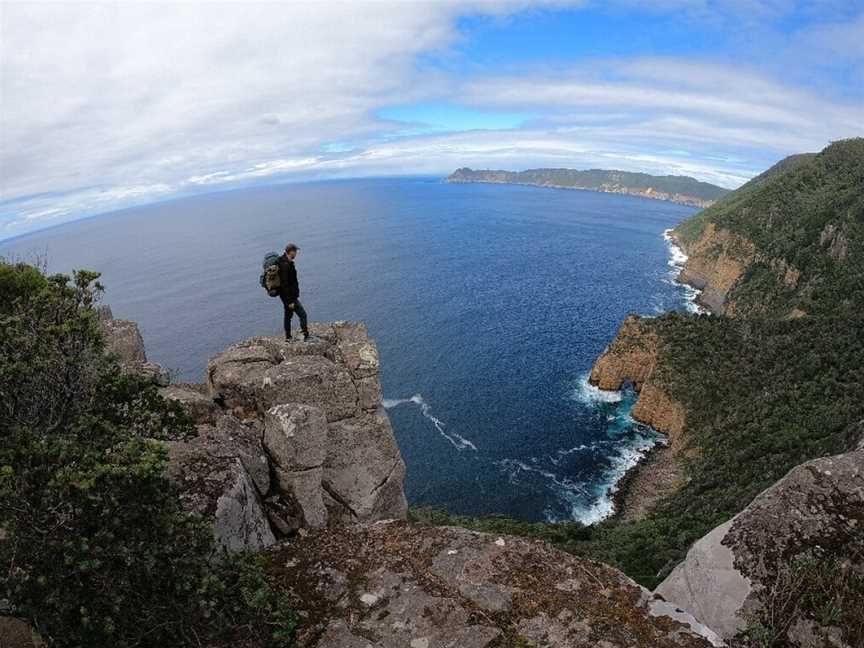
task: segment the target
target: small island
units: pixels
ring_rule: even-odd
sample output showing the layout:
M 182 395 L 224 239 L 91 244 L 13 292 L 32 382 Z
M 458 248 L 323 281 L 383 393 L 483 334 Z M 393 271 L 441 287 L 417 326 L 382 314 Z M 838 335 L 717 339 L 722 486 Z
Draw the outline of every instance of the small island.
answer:
M 667 201 L 702 208 L 708 207 L 727 194 L 729 190 L 691 177 L 674 175 L 658 176 L 642 173 L 600 169 L 580 170 L 561 168 L 543 168 L 520 171 L 490 170 L 475 170 L 465 167 L 457 170 L 445 179 L 449 183 L 477 183 L 516 184 L 564 189 L 575 189 L 632 195 Z

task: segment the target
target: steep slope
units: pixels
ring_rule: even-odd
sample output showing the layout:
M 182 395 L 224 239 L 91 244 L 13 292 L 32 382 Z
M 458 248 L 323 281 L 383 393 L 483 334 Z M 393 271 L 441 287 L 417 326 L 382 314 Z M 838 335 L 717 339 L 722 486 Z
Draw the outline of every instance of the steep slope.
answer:
M 656 590 L 659 595 L 695 613 L 699 619 L 730 639 L 742 633 L 751 640 L 769 636 L 792 645 L 852 647 L 864 645 L 864 609 L 859 605 L 864 595 L 864 537 L 859 530 L 864 521 L 864 451 L 859 450 L 842 455 L 811 461 L 793 469 L 782 479 L 760 494 L 745 510 L 698 541 L 688 553 L 687 557 Z M 848 603 L 843 607 L 834 606 L 838 596 Z
M 700 301 L 714 312 L 734 316 L 797 317 L 805 315 L 840 315 L 854 311 L 864 302 L 864 138 L 834 142 L 820 153 L 793 156 L 784 160 L 674 230 L 674 236 L 690 257 L 681 275 L 681 280 L 703 290 Z
M 519 184 L 554 188 L 577 189 L 634 195 L 701 207 L 707 207 L 726 194 L 729 190 L 686 176 L 655 176 L 643 173 L 596 169 L 586 170 L 562 169 L 534 169 L 517 172 L 497 170 L 473 170 L 469 168 L 460 168 L 445 180 L 451 183 L 468 183 Z

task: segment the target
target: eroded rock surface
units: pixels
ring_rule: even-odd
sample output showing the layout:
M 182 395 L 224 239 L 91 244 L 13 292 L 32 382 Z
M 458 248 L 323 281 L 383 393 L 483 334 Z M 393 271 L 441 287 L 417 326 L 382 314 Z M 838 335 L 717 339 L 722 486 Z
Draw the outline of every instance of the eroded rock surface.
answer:
M 776 601 L 790 596 L 789 578 L 794 579 L 796 561 L 830 558 L 844 564 L 844 569 L 864 571 L 864 451 L 857 450 L 843 455 L 810 461 L 791 470 L 785 477 L 762 493 L 741 513 L 694 544 L 686 558 L 656 590 L 657 594 L 687 609 L 716 631 L 730 637 L 744 628 L 748 620 L 762 610 L 772 611 Z M 812 648 L 830 645 L 852 647 L 851 639 L 836 625 L 812 618 L 806 608 L 794 610 L 785 639 L 793 646 Z
M 646 324 L 644 320 L 634 315 L 630 315 L 624 321 L 614 339 L 595 362 L 589 379 L 590 383 L 604 390 L 619 390 L 627 383 L 631 383 L 638 391 L 650 377 L 657 362 L 657 336 Z
M 116 355 L 122 368 L 126 371 L 138 373 L 159 386 L 167 386 L 170 382 L 170 374 L 160 365 L 147 360 L 143 339 L 136 321 L 114 319 L 110 307 L 103 305 L 98 308 L 97 313 L 104 336 L 107 352 Z
M 507 536 L 503 537 L 454 528 L 422 528 L 399 521 L 318 530 L 284 545 L 270 555 L 273 568 L 293 589 L 297 608 L 307 616 L 298 642 L 300 646 L 383 648 L 441 648 L 445 647 L 480 648 L 508 645 L 569 648 L 705 647 L 720 644 L 715 635 L 684 613 L 652 596 L 615 569 L 555 550 L 547 544 Z
M 686 412 L 683 406 L 653 380 L 661 342 L 649 319 L 631 315 L 625 320 L 614 339 L 596 361 L 589 378 L 591 384 L 603 390 L 618 390 L 630 384 L 639 394 L 632 411 L 633 418 L 668 436 L 668 444 L 654 450 L 651 459 L 631 469 L 622 484 L 623 488 L 615 498 L 616 513 L 629 520 L 638 519 L 650 511 L 657 502 L 680 486 L 682 473 L 679 458 L 689 451 L 685 437 Z
M 198 424 L 196 438 L 172 443 L 170 476 L 180 487 L 183 500 L 188 509 L 215 520 L 217 539 L 229 550 L 262 548 L 301 529 L 405 517 L 408 511 L 403 488 L 405 469 L 388 417 L 381 405 L 378 353 L 361 323 L 337 322 L 310 326 L 315 339 L 309 342 L 288 342 L 276 337 L 254 337 L 234 345 L 212 359 L 207 369 L 208 386 L 180 385 L 163 388 L 162 395 L 184 405 Z

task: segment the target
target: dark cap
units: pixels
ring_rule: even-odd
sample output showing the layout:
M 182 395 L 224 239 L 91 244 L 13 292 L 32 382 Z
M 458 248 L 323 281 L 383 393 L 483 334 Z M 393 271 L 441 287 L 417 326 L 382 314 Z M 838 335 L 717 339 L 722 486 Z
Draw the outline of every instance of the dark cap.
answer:
M 290 243 L 286 245 L 285 249 L 285 253 L 289 253 L 293 251 L 299 251 L 299 247 L 295 244 L 294 243 Z

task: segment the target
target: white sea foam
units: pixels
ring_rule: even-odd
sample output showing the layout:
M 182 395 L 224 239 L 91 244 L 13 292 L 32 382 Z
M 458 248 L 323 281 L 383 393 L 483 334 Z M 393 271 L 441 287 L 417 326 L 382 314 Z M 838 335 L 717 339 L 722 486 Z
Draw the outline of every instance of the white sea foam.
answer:
M 586 525 L 595 524 L 609 517 L 615 512 L 614 503 L 614 495 L 618 490 L 620 481 L 629 470 L 639 463 L 647 451 L 659 442 L 657 437 L 653 435 L 640 435 L 627 444 L 617 447 L 617 455 L 612 458 L 612 464 L 588 495 L 588 497 L 574 497 L 575 492 L 571 489 L 562 491 L 559 495 L 570 507 L 570 519 L 578 521 Z M 561 520 L 549 519 L 550 522 L 560 522 Z
M 687 311 L 697 314 L 708 312 L 696 302 L 701 291 L 686 284 L 679 282 L 677 278 L 689 258 L 684 251 L 676 243 L 672 235 L 672 229 L 668 229 L 663 232 L 663 237 L 667 244 L 669 251 L 669 259 L 667 263 L 671 267 L 670 274 L 670 282 L 674 285 L 683 288 Z
M 477 452 L 477 448 L 473 442 L 454 432 L 445 432 L 445 423 L 436 417 L 431 413 L 431 409 L 420 394 L 416 394 L 409 398 L 397 399 L 383 399 L 382 403 L 386 410 L 406 404 L 413 404 L 419 407 L 422 415 L 432 422 L 437 431 L 459 451 L 469 449 Z
M 620 391 L 602 390 L 595 386 L 589 383 L 589 373 L 584 373 L 579 379 L 573 395 L 575 399 L 584 404 L 589 405 L 594 405 L 600 403 L 616 403 L 622 401 L 622 395 Z

